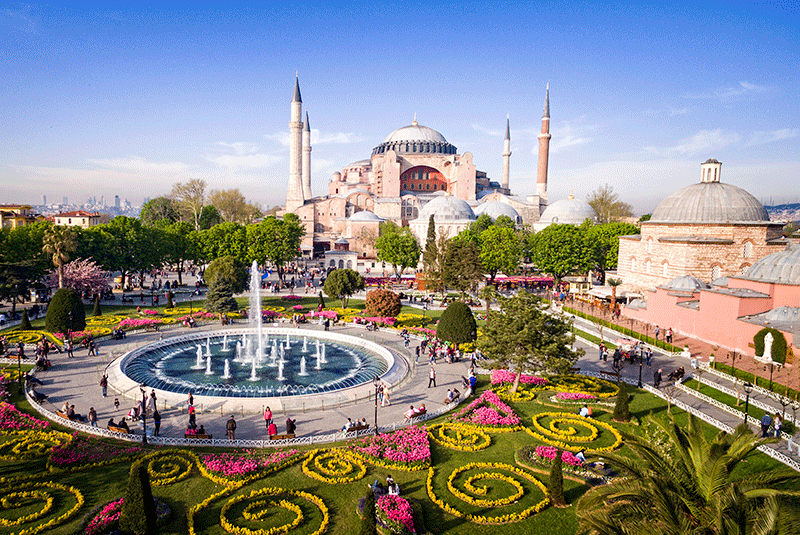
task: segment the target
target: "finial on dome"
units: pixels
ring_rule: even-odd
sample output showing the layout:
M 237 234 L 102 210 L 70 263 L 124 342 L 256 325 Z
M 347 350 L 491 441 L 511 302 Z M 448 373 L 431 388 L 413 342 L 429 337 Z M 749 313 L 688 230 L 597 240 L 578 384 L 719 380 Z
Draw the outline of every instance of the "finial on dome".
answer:
M 571 187 L 570 188 L 570 193 L 569 191 L 568 199 L 573 200 L 574 198 L 573 191 Z
M 414 126 L 418 126 L 417 118 L 417 114 L 418 113 L 414 112 L 414 119 L 412 125 Z

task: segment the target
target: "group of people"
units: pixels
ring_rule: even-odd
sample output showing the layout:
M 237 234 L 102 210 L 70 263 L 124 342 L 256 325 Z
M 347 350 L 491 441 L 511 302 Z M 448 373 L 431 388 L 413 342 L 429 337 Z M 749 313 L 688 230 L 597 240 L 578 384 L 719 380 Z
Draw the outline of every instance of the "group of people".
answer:
M 760 422 L 762 434 L 761 435 L 762 438 L 772 437 L 772 436 L 780 438 L 781 434 L 782 420 L 780 414 L 776 412 L 773 417 L 769 413 L 765 413 Z
M 399 486 L 393 479 L 389 474 L 386 479 L 386 483 L 385 487 L 377 478 L 374 483 L 368 486 L 372 489 L 374 495 L 377 497 L 388 495 L 393 495 L 400 496 L 400 490 Z
M 350 432 L 354 430 L 358 430 L 367 428 L 368 424 L 365 417 L 360 420 L 356 419 L 355 421 L 348 417 L 346 423 L 342 426 L 341 430 L 345 435 Z
M 413 405 L 410 405 L 410 407 L 404 414 L 405 420 L 410 420 L 417 416 L 419 416 L 427 412 L 424 402 L 419 407 L 415 409 Z
M 673 331 L 671 327 L 664 332 L 664 341 L 671 344 L 673 340 Z M 658 340 L 661 333 L 660 327 L 657 324 L 654 329 L 654 339 Z

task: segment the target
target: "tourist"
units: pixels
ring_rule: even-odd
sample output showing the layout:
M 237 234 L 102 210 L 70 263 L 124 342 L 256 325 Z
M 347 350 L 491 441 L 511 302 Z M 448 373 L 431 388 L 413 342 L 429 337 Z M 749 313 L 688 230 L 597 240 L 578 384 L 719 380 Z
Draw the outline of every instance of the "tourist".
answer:
M 161 420 L 161 416 L 157 409 L 154 409 L 153 416 L 154 427 L 153 436 L 159 436 L 160 430 Z
M 205 426 L 201 424 L 199 428 L 196 430 L 196 434 L 199 435 L 206 435 L 206 431 L 204 427 Z
M 226 424 L 226 433 L 229 440 L 235 440 L 236 421 L 232 414 Z
M 345 435 L 354 425 L 351 419 L 351 418 L 348 417 L 346 422 L 345 423 L 342 428 L 342 431 Z
M 196 420 L 196 412 L 194 406 L 190 406 L 189 409 L 189 427 L 193 429 L 197 429 Z
M 43 394 L 36 391 L 33 385 L 31 385 L 28 392 L 30 397 L 34 399 L 37 403 L 40 403 L 46 400 L 47 400 L 47 396 Z
M 667 329 L 666 336 L 666 342 L 671 344 L 673 339 L 673 331 L 671 327 Z
M 776 412 L 773 419 L 773 422 L 774 436 L 780 439 L 781 435 L 782 419 L 780 415 Z
M 71 339 L 67 339 L 65 343 L 65 349 L 67 353 L 68 358 L 73 358 L 74 356 L 73 352 L 74 348 Z
M 586 418 L 588 418 L 590 414 L 589 413 L 589 409 L 587 404 L 584 404 L 582 408 L 581 408 L 579 412 L 579 416 Z
M 435 388 L 436 386 L 436 374 L 435 370 L 432 365 L 430 368 L 429 375 L 429 381 L 427 389 L 431 387 L 431 383 Z
M 410 405 L 410 408 L 404 414 L 405 419 L 408 420 L 412 419 L 415 415 L 416 413 L 413 405 Z
M 120 403 L 118 398 L 115 398 L 114 403 L 115 409 L 118 410 L 119 410 L 119 407 Z
M 381 407 L 387 406 L 391 406 L 390 395 L 390 384 L 381 382 L 382 388 L 383 398 L 381 402 Z
M 769 413 L 765 413 L 761 420 L 761 428 L 762 432 L 761 437 L 766 438 L 770 436 L 769 429 L 773 422 L 772 418 Z
M 104 398 L 107 397 L 108 378 L 107 373 L 106 375 L 105 372 L 101 378 L 99 385 L 100 384 L 102 391 L 102 395 Z
M 603 356 L 605 351 L 605 346 L 602 342 L 599 346 L 599 360 L 603 360 Z
M 660 329 L 657 325 L 654 330 L 654 336 L 656 341 L 660 340 L 659 339 Z
M 651 367 L 652 361 L 652 350 L 649 346 L 645 348 L 645 353 L 646 363 L 648 367 Z
M 156 395 L 154 389 L 150 394 L 147 400 L 145 408 L 148 415 L 149 414 L 156 410 Z
M 453 398 L 453 393 L 451 389 L 448 389 L 447 392 L 445 400 L 445 401 L 442 403 L 446 405 L 452 402 Z
M 662 380 L 662 370 L 658 368 L 658 371 L 654 373 L 654 386 L 657 390 L 658 389 Z
M 469 384 L 470 392 L 474 393 L 476 386 L 477 382 L 477 378 L 473 372 L 471 372 L 469 378 Z
M 276 424 L 273 422 L 271 420 L 267 428 L 267 432 L 270 437 L 274 436 L 278 433 Z
M 93 427 L 97 427 L 97 415 L 95 410 L 94 407 L 90 407 L 89 413 L 88 414 L 88 418 L 89 422 Z
M 585 449 L 580 449 L 575 455 L 575 457 L 583 464 L 587 463 L 586 462 L 585 453 Z
M 269 406 L 267 406 L 264 412 L 263 419 L 264 417 L 265 423 L 265 427 L 268 428 L 272 423 L 272 412 Z
M 113 416 L 112 419 L 111 417 L 107 423 L 107 427 L 109 428 L 111 427 L 115 427 L 119 426 L 114 422 Z
M 130 429 L 125 419 L 125 417 L 123 417 L 119 424 L 115 427 L 123 428 L 125 433 L 130 433 Z
M 292 435 L 295 433 L 296 427 L 296 420 L 289 417 L 287 417 L 286 422 L 286 430 L 287 434 Z
M 85 421 L 87 418 L 80 414 L 75 412 L 75 408 L 74 404 L 71 404 L 67 412 L 68 419 L 72 421 Z

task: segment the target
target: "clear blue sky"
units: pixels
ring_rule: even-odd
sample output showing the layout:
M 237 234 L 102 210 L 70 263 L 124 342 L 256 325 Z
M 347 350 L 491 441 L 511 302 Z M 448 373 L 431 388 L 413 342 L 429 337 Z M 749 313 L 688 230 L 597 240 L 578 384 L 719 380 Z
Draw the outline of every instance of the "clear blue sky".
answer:
M 568 2 L 280 2 L 279 6 L 239 3 L 232 9 L 195 3 L 165 9 L 159 4 L 112 8 L 107 5 L 56 3 L 5 7 L 0 12 L 0 203 L 56 201 L 67 195 L 72 203 L 93 196 L 118 194 L 134 203 L 169 192 L 173 183 L 195 177 L 206 179 L 210 189 L 240 188 L 248 199 L 266 206 L 283 203 L 288 175 L 288 121 L 295 71 L 299 72 L 303 100 L 314 132 L 312 186 L 315 194 L 325 194 L 330 173 L 365 157 L 392 131 L 411 122 L 416 111 L 420 123 L 440 131 L 461 153 L 471 151 L 477 167 L 499 181 L 505 117 L 510 114 L 512 133 L 511 188 L 521 196 L 535 191 L 537 140 L 546 83 L 551 83 L 550 201 L 566 196 L 571 188 L 579 199 L 606 182 L 643 214 L 668 193 L 699 180 L 699 164 L 711 156 L 723 162 L 722 180 L 743 187 L 763 200 L 800 202 L 800 3 L 788 1 L 648 4 Z

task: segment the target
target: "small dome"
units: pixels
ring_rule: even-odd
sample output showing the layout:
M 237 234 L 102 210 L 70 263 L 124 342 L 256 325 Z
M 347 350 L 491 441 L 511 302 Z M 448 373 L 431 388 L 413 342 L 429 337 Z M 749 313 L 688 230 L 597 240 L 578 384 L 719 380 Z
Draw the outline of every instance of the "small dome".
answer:
M 349 244 L 348 240 L 342 237 L 335 241 L 335 244 L 340 245 L 342 245 Z
M 420 210 L 418 219 L 426 221 L 429 220 L 431 214 L 433 214 L 436 222 L 440 223 L 448 221 L 469 220 L 475 220 L 476 217 L 472 209 L 467 202 L 450 195 L 438 197 L 430 201 Z
M 672 194 L 662 201 L 652 213 L 649 223 L 714 223 L 737 222 L 755 222 L 770 221 L 769 216 L 761 203 L 752 195 L 743 189 L 729 184 L 717 182 L 701 182 L 686 187 Z
M 595 223 L 599 220 L 596 211 L 587 202 L 577 199 L 571 195 L 566 199 L 561 199 L 546 208 L 542 214 L 539 221 L 548 224 L 567 224 L 580 225 L 587 219 Z
M 499 217 L 504 215 L 512 219 L 515 224 L 522 224 L 522 219 L 518 212 L 510 205 L 499 201 L 489 201 L 478 206 L 475 210 L 476 215 L 485 214 L 495 220 Z M 477 212 L 479 208 L 481 212 Z
M 771 310 L 764 314 L 763 318 L 773 323 L 795 323 L 800 322 L 800 307 L 793 307 L 783 306 Z
M 727 287 L 729 283 L 728 277 L 719 277 L 721 278 L 714 279 L 711 283 L 712 286 L 723 287 Z
M 750 267 L 742 278 L 752 280 L 772 283 L 800 285 L 800 244 L 790 244 L 786 249 L 769 255 L 757 261 Z
M 367 167 L 371 167 L 371 160 L 367 159 L 366 160 L 362 160 L 354 162 L 351 163 L 346 166 L 345 169 L 358 168 Z
M 709 285 L 694 276 L 689 275 L 685 275 L 676 278 L 661 287 L 668 290 L 675 291 L 694 292 L 700 289 L 708 289 Z
M 364 222 L 371 221 L 376 221 L 380 222 L 385 220 L 368 210 L 362 210 L 351 215 L 347 220 L 354 221 L 360 221 Z

